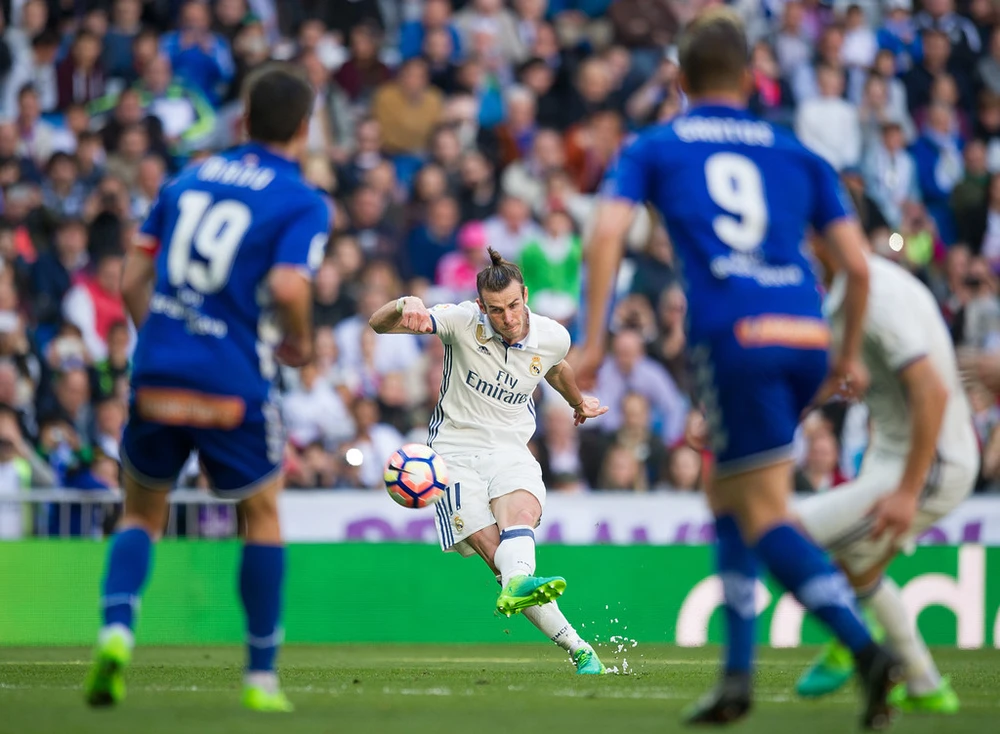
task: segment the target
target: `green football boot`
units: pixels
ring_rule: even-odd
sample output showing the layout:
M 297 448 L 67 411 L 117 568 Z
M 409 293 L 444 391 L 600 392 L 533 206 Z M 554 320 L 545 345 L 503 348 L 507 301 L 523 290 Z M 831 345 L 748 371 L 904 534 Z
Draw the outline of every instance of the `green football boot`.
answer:
M 566 589 L 566 580 L 561 577 L 540 577 L 521 575 L 513 578 L 502 588 L 496 603 L 496 611 L 508 617 L 521 611 L 526 608 L 545 604 L 561 596 Z
M 606 668 L 592 647 L 585 647 L 580 649 L 573 655 L 573 659 L 576 666 L 576 675 L 600 675 L 606 673 Z
M 959 698 L 952 688 L 948 678 L 943 678 L 941 683 L 935 691 L 917 696 L 909 694 L 904 684 L 896 687 L 889 696 L 890 703 L 898 708 L 904 713 L 956 714 L 960 707 Z
M 280 712 L 294 712 L 294 707 L 281 690 L 271 692 L 261 687 L 251 686 L 244 686 L 242 698 L 242 703 L 245 708 L 256 711 L 269 713 Z
M 112 706 L 119 703 L 125 698 L 126 692 L 124 673 L 131 660 L 131 645 L 128 636 L 124 633 L 112 632 L 98 644 L 95 652 L 94 661 L 85 683 L 86 702 L 92 707 L 103 707 Z
M 855 668 L 853 656 L 850 651 L 836 640 L 831 640 L 823 648 L 808 670 L 798 680 L 795 690 L 798 695 L 805 698 L 816 698 L 832 694 L 841 688 L 851 679 Z M 871 614 L 863 611 L 863 615 L 875 641 L 880 643 L 884 638 L 884 631 Z
M 836 641 L 832 641 L 827 643 L 808 669 L 798 680 L 795 690 L 799 696 L 807 698 L 816 698 L 832 694 L 844 686 L 851 678 L 854 672 L 854 661 L 853 656 L 849 650 Z

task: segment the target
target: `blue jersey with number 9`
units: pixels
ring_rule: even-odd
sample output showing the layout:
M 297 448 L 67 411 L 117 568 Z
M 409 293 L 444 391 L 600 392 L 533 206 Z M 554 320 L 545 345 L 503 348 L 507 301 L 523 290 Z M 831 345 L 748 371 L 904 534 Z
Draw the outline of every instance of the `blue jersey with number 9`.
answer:
M 183 172 L 163 188 L 140 232 L 145 236 L 141 245 L 156 259 L 156 280 L 147 320 L 140 329 L 134 362 L 133 386 L 156 385 L 190 389 L 203 394 L 237 396 L 252 405 L 266 401 L 276 369 L 271 352 L 281 336 L 269 315 L 269 295 L 266 279 L 273 266 L 299 267 L 310 281 L 323 256 L 331 223 L 331 208 L 322 194 L 303 180 L 297 164 L 252 143 L 211 157 Z
M 836 220 L 848 216 L 849 208 L 835 172 L 826 162 L 806 149 L 792 136 L 736 107 L 695 106 L 690 112 L 642 134 L 626 146 L 604 182 L 603 196 L 653 204 L 661 214 L 683 268 L 683 278 L 689 301 L 689 326 L 693 342 L 728 330 L 742 318 L 765 313 L 821 318 L 820 297 L 812 270 L 802 250 L 808 224 L 821 231 Z

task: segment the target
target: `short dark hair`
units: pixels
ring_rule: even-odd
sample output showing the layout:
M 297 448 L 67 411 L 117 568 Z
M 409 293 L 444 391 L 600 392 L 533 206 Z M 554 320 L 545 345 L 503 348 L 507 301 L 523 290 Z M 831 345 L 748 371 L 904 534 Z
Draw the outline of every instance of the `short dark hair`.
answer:
M 488 253 L 492 263 L 477 274 L 477 290 L 480 296 L 485 292 L 501 292 L 515 282 L 524 285 L 523 275 L 517 265 L 504 259 L 500 253 L 489 246 Z
M 245 94 L 248 134 L 252 140 L 265 143 L 286 143 L 292 140 L 296 133 L 312 111 L 314 100 L 314 91 L 304 74 L 293 66 L 280 63 L 268 63 L 259 70 L 251 74 L 246 83 Z
M 688 90 L 694 94 L 738 88 L 741 84 L 749 59 L 748 41 L 741 20 L 734 12 L 725 8 L 713 8 L 699 15 L 686 29 L 679 43 L 679 62 L 687 80 Z

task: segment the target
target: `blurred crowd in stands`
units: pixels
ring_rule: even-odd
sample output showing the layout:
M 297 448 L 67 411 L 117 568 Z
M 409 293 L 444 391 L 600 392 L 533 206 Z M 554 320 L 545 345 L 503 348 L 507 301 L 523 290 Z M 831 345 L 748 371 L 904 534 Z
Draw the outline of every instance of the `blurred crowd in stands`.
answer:
M 680 114 L 687 103 L 677 83 L 676 37 L 709 0 L 0 0 L 0 496 L 24 487 L 116 487 L 119 438 L 127 415 L 127 381 L 134 338 L 118 293 L 124 253 L 165 177 L 241 139 L 241 82 L 260 63 L 277 58 L 301 65 L 317 90 L 304 173 L 336 200 L 335 227 L 315 285 L 316 358 L 307 368 L 282 373 L 289 485 L 303 489 L 379 488 L 384 459 L 405 440 L 421 441 L 440 386 L 443 349 L 438 340 L 401 335 L 377 337 L 366 325 L 372 311 L 401 294 L 419 294 L 427 304 L 470 299 L 489 244 L 523 268 L 532 310 L 558 320 L 577 334 L 586 242 L 602 175 L 630 133 Z M 1000 348 L 1000 26 L 994 1 L 886 0 L 735 0 L 752 37 L 753 110 L 776 124 L 789 127 L 840 172 L 875 251 L 908 267 L 933 289 L 960 348 Z M 668 233 L 645 211 L 631 229 L 611 320 L 611 350 L 592 391 L 611 407 L 607 416 L 574 430 L 571 410 L 542 389 L 534 447 L 552 491 L 699 490 L 712 460 L 685 353 L 685 308 Z M 854 475 L 867 440 L 864 407 L 840 405 L 811 415 L 800 430 L 799 489 L 822 492 Z M 982 488 L 1000 475 L 1000 411 L 989 392 L 969 388 L 985 457 Z M 206 486 L 194 459 L 181 484 Z M 892 231 L 904 235 L 901 251 L 888 247 Z

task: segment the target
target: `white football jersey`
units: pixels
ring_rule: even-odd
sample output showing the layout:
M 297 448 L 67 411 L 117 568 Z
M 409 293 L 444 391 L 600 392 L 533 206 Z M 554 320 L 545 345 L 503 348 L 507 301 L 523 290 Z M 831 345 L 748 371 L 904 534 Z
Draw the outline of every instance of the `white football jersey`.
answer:
M 938 452 L 942 460 L 966 466 L 978 466 L 978 446 L 968 401 L 960 378 L 953 344 L 938 305 L 928 289 L 909 272 L 881 257 L 871 255 L 869 259 L 870 289 L 865 322 L 862 358 L 870 373 L 871 383 L 864 400 L 868 407 L 872 426 L 869 452 L 906 457 L 910 450 L 911 425 L 906 393 L 898 373 L 914 361 L 926 357 L 930 360 L 950 393 L 938 442 Z M 824 303 L 824 312 L 831 321 L 834 341 L 838 345 L 842 343 L 844 322 L 843 303 L 847 280 L 840 275 L 834 282 Z
M 457 304 L 441 304 L 430 309 L 436 333 L 445 345 L 444 370 L 439 399 L 430 421 L 428 445 L 440 453 L 463 453 L 492 452 L 510 447 L 524 448 L 537 428 L 532 393 L 549 370 L 563 360 L 570 348 L 570 335 L 564 327 L 552 319 L 529 312 L 529 332 L 522 342 L 510 345 L 506 344 L 474 302 L 467 301 Z

